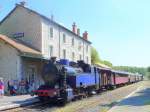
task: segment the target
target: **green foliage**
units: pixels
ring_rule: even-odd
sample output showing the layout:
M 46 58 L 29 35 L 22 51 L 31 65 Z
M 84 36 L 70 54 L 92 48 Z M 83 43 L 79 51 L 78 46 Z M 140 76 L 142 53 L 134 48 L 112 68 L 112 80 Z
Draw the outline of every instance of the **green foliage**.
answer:
M 103 61 L 102 62 L 102 63 L 110 67 L 112 67 L 114 65 L 110 62 L 105 60 Z
M 148 72 L 147 71 L 146 76 L 150 81 L 150 72 Z
M 143 67 L 137 67 L 123 66 L 114 66 L 113 69 L 118 70 L 126 71 L 129 72 L 133 73 L 137 73 L 145 75 L 147 74 L 147 69 Z
M 146 76 L 149 80 L 150 78 L 150 67 L 148 67 L 147 70 Z
M 150 67 L 149 68 L 148 66 L 147 71 L 150 72 Z
M 91 49 L 91 62 L 92 64 L 101 63 L 110 67 L 112 67 L 112 63 L 108 61 L 104 60 L 101 60 L 99 56 L 99 54 L 95 48 L 93 46 Z
M 110 62 L 106 60 L 101 60 L 99 56 L 99 54 L 95 48 L 93 46 L 91 49 L 91 62 L 92 64 L 101 63 L 110 67 L 113 69 L 118 70 L 125 71 L 133 73 L 137 73 L 147 76 L 150 80 L 150 67 L 146 68 L 142 67 L 137 67 L 123 66 L 112 66 L 114 65 Z
M 93 46 L 91 49 L 91 62 L 92 64 L 96 64 L 96 63 L 100 62 L 100 60 L 99 55 L 97 51 Z
M 137 67 L 123 66 L 112 66 L 114 65 L 110 62 L 106 60 L 101 60 L 99 56 L 99 54 L 95 48 L 93 46 L 91 49 L 91 63 L 94 64 L 100 63 L 108 66 L 112 68 L 113 69 L 118 70 L 125 71 L 133 73 L 137 73 L 147 76 L 150 80 L 150 67 L 146 68 L 142 67 Z

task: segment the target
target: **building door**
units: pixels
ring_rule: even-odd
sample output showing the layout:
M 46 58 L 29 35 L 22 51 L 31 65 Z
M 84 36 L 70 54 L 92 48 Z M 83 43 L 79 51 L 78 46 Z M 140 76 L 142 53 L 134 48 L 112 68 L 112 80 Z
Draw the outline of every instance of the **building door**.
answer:
M 36 67 L 34 66 L 29 66 L 28 69 L 27 77 L 26 78 L 31 88 L 34 90 L 36 89 L 35 82 L 36 84 Z

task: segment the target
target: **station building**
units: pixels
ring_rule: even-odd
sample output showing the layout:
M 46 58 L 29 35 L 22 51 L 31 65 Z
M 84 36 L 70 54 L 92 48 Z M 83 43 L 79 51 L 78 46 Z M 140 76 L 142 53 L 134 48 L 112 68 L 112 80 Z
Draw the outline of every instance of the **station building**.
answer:
M 77 27 L 75 23 L 73 23 L 72 27 L 72 31 L 67 28 L 54 21 L 52 18 L 50 19 L 47 17 L 42 15 L 37 12 L 30 9 L 22 5 L 16 3 L 16 7 L 0 22 L 0 77 L 3 77 L 6 86 L 9 79 L 10 80 L 21 80 L 19 79 L 23 78 L 27 79 L 30 83 L 30 81 L 35 80 L 35 82 L 37 86 L 41 84 L 42 82 L 40 74 L 41 74 L 41 69 L 43 65 L 43 60 L 47 60 L 51 57 L 57 57 L 57 59 L 68 59 L 68 60 L 76 62 L 78 60 L 84 60 L 86 63 L 91 64 L 91 43 L 88 39 L 88 34 L 86 30 L 81 37 L 80 33 L 80 29 L 78 28 Z

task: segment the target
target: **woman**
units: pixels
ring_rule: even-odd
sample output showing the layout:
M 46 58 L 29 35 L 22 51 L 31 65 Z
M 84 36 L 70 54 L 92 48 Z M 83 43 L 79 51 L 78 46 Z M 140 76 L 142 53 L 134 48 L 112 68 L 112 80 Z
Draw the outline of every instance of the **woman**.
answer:
M 19 82 L 20 94 L 25 94 L 26 92 L 25 88 L 26 82 L 24 79 L 21 79 L 20 84 Z
M 3 97 L 4 95 L 4 84 L 2 79 L 0 79 L 0 97 Z

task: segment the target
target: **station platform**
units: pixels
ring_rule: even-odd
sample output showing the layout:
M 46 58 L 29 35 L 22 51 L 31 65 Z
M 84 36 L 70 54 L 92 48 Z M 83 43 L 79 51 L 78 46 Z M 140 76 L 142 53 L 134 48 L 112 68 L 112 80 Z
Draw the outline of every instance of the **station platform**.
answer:
M 0 97 L 0 111 L 13 108 L 24 106 L 29 105 L 33 103 L 35 103 L 39 101 L 37 97 L 35 97 L 28 95 L 20 95 L 18 96 L 6 96 Z
M 137 88 L 139 89 L 129 95 L 121 101 L 115 106 L 111 108 L 108 112 L 150 112 L 150 83 L 148 84 L 147 84 L 143 87 L 144 86 Z

